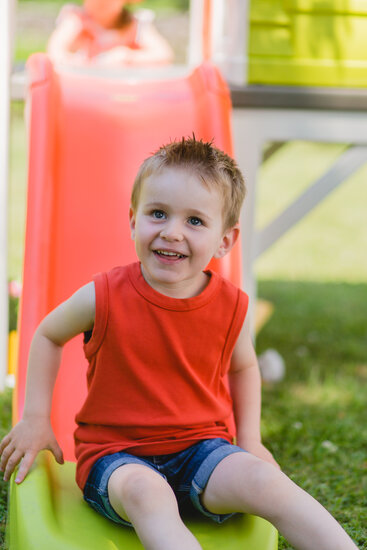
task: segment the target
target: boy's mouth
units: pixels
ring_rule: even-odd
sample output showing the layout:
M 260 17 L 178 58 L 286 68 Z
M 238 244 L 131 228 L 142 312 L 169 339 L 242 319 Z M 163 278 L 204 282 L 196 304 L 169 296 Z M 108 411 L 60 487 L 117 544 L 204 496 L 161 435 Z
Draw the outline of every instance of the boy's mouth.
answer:
M 155 255 L 159 256 L 162 259 L 170 261 L 175 261 L 186 258 L 187 256 L 178 252 L 162 250 L 158 249 L 153 251 Z

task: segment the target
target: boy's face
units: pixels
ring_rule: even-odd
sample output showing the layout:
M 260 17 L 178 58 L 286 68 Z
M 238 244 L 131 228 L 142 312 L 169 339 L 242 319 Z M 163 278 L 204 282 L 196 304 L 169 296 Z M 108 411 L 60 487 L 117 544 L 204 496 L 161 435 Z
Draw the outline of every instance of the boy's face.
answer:
M 194 296 L 201 292 L 207 283 L 207 278 L 203 271 L 212 257 L 222 257 L 231 249 L 238 235 L 238 228 L 233 228 L 223 232 L 222 195 L 216 188 L 205 186 L 196 175 L 183 169 L 167 168 L 145 179 L 141 189 L 137 211 L 130 210 L 130 225 L 138 256 L 141 262 L 144 277 L 151 286 L 161 293 L 179 298 Z

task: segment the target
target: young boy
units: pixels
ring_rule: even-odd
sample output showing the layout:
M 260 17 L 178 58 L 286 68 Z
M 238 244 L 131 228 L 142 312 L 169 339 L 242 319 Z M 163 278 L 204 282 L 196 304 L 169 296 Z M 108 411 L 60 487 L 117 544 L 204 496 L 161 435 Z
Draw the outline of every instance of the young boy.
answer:
M 238 220 L 245 191 L 243 178 L 233 160 L 210 144 L 192 138 L 172 143 L 160 149 L 143 163 L 133 187 L 130 215 L 130 227 L 140 262 L 100 274 L 47 316 L 36 331 L 31 347 L 24 417 L 3 440 L 0 447 L 1 465 L 6 481 L 21 460 L 16 482 L 22 483 L 38 451 L 50 448 L 59 464 L 64 460 L 50 425 L 51 398 L 63 345 L 75 335 L 85 332 L 84 350 L 89 363 L 87 399 L 78 415 L 75 436 L 77 463 L 77 480 L 87 502 L 100 513 L 117 523 L 133 525 L 144 547 L 149 550 L 195 550 L 201 547 L 181 519 L 180 512 L 193 506 L 219 523 L 237 511 L 259 515 L 273 523 L 295 548 L 302 550 L 357 550 L 355 544 L 323 507 L 282 473 L 269 451 L 262 445 L 260 433 L 260 376 L 246 317 L 247 296 L 216 273 L 205 270 L 210 258 L 221 258 L 230 251 L 239 236 Z M 235 418 L 237 442 L 234 446 L 230 422 L 232 410 Z

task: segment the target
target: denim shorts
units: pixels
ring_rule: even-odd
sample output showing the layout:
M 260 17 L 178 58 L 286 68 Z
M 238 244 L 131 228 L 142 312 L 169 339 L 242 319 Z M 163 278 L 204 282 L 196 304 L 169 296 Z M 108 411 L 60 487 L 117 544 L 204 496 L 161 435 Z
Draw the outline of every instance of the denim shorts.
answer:
M 84 498 L 89 505 L 98 512 L 116 523 L 131 526 L 129 522 L 122 519 L 113 509 L 108 498 L 108 484 L 110 476 L 115 470 L 123 465 L 132 463 L 146 466 L 152 469 L 162 476 L 169 484 L 175 493 L 180 511 L 183 516 L 190 515 L 197 510 L 217 523 L 221 523 L 235 514 L 214 514 L 205 509 L 200 500 L 201 495 L 211 475 L 218 463 L 228 455 L 239 452 L 247 452 L 223 439 L 217 438 L 203 440 L 178 453 L 153 456 L 143 456 L 139 457 L 123 452 L 119 452 L 100 458 L 93 466 L 87 480 L 84 490 Z

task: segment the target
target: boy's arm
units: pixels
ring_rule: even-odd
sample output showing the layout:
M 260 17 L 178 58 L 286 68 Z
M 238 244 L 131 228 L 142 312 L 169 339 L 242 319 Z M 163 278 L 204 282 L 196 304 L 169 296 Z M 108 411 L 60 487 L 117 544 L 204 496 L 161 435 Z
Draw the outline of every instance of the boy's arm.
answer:
M 233 407 L 237 433 L 237 444 L 249 452 L 279 467 L 271 454 L 263 445 L 261 441 L 260 423 L 261 419 L 261 378 L 256 355 L 252 342 L 248 321 L 246 319 L 242 328 L 234 349 L 232 356 L 229 374 L 229 380 L 230 390 L 233 402 Z
M 17 484 L 23 481 L 39 451 L 43 449 L 50 449 L 59 463 L 63 463 L 63 455 L 54 435 L 51 425 L 50 418 L 53 391 L 60 364 L 63 345 L 69 340 L 78 334 L 92 329 L 94 323 L 95 307 L 95 298 L 94 283 L 89 283 L 80 289 L 70 298 L 55 309 L 41 322 L 34 335 L 30 350 L 28 364 L 25 405 L 22 419 L 0 443 L 0 470 L 4 472 L 4 480 L 8 481 L 17 464 L 21 461 L 16 480 Z

